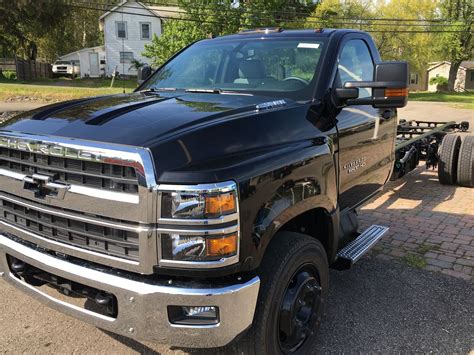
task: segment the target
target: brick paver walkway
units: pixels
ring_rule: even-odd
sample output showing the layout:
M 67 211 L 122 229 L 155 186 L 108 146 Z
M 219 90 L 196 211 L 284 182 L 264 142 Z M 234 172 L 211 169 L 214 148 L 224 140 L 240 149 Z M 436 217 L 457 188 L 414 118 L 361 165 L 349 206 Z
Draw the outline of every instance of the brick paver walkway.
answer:
M 412 266 L 434 271 L 469 280 L 474 279 L 474 189 L 451 186 L 446 186 L 439 184 L 436 171 L 425 171 L 425 166 L 421 166 L 400 180 L 388 184 L 383 194 L 378 196 L 367 203 L 359 210 L 361 229 L 373 224 L 379 224 L 391 227 L 389 231 L 374 248 L 372 253 L 382 259 L 399 259 Z

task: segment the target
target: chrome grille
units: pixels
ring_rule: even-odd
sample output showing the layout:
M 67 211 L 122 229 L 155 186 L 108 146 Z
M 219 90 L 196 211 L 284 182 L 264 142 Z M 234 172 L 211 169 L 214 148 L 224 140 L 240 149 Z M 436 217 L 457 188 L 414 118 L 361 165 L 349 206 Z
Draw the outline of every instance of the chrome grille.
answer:
M 110 227 L 82 221 L 69 217 L 61 216 L 46 212 L 30 207 L 26 207 L 24 204 L 0 197 L 0 219 L 14 226 L 48 239 L 94 251 L 131 260 L 139 260 L 139 234 L 135 232 L 114 227 Z
M 155 172 L 150 152 L 147 148 L 69 138 L 27 134 L 0 130 L 0 234 L 14 236 L 46 250 L 116 268 L 151 275 L 158 262 L 156 214 L 157 198 Z
M 138 194 L 138 182 L 135 168 L 129 166 L 125 166 L 60 157 L 51 156 L 8 148 L 0 147 L 0 169 L 4 169 L 25 175 L 40 174 L 54 176 L 56 181 L 68 184 L 75 184 L 98 189 L 102 189 L 119 192 L 131 193 Z

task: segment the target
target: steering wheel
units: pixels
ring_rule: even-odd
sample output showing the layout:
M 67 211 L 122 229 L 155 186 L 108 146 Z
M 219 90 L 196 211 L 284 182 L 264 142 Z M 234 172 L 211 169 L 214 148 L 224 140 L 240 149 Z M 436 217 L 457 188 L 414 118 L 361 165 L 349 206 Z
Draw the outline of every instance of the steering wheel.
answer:
M 283 81 L 287 81 L 292 80 L 297 81 L 305 85 L 305 86 L 309 84 L 310 83 L 306 80 L 298 77 L 292 76 L 291 77 L 287 77 L 283 79 Z

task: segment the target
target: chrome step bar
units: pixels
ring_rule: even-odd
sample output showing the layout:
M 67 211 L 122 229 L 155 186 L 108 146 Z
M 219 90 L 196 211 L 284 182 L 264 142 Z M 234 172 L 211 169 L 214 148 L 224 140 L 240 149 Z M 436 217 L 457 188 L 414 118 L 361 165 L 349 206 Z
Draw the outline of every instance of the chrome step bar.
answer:
M 376 244 L 389 229 L 388 227 L 377 225 L 372 225 L 361 234 L 354 240 L 348 244 L 338 252 L 337 256 L 338 258 L 338 262 L 350 267 L 355 263 L 369 250 Z

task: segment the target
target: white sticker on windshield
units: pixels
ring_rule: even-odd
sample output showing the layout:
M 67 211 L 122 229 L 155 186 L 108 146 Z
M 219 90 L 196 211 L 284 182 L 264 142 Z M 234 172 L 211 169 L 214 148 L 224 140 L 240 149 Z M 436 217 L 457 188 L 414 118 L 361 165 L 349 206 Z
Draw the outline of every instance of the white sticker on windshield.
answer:
M 320 44 L 318 43 L 299 43 L 297 47 L 298 48 L 310 48 L 315 49 L 319 48 Z

